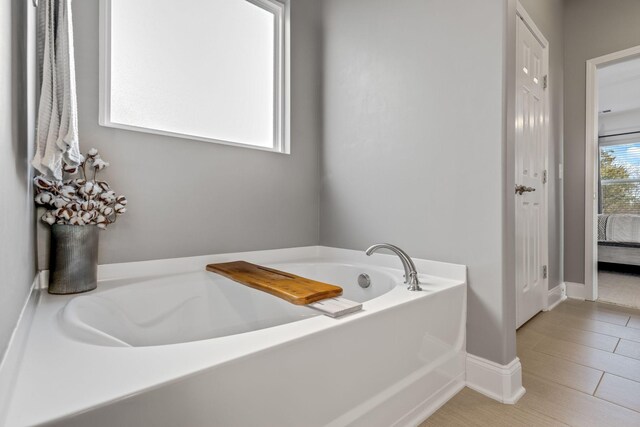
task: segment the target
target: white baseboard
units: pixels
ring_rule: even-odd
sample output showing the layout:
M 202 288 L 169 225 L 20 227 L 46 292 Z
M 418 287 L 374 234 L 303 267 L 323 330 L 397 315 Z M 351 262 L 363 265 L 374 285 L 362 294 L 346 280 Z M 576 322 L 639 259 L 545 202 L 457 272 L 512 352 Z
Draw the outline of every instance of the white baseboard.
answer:
M 586 298 L 586 288 L 584 284 L 577 283 L 571 282 L 565 282 L 566 290 L 566 294 L 568 298 L 583 300 L 587 299 Z
M 566 283 L 562 283 L 554 288 L 548 291 L 547 306 L 544 311 L 551 311 L 561 303 L 567 299 L 566 287 Z
M 522 370 L 520 360 L 516 357 L 513 361 L 506 365 L 502 365 L 467 353 L 466 366 L 466 385 L 470 388 L 493 399 L 506 404 L 514 404 L 524 395 L 525 391 L 522 385 Z
M 16 326 L 11 336 L 7 350 L 4 356 L 0 361 L 0 396 L 10 396 L 15 382 L 24 348 L 26 344 L 29 332 L 39 298 L 40 274 L 36 274 L 34 279 L 28 296 L 24 306 L 21 312 Z M 3 425 L 10 399 L 4 397 L 0 399 L 0 425 Z

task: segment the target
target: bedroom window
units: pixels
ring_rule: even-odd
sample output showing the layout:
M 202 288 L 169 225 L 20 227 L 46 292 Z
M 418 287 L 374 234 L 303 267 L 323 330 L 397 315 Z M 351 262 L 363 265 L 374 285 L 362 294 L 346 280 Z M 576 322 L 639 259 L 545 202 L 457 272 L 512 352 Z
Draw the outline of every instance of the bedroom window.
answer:
M 600 143 L 599 161 L 600 213 L 607 214 L 640 214 L 640 141 L 621 143 Z
M 289 55 L 288 24 L 289 0 L 114 0 L 101 0 L 100 81 L 100 125 L 118 128 L 285 153 L 289 153 Z

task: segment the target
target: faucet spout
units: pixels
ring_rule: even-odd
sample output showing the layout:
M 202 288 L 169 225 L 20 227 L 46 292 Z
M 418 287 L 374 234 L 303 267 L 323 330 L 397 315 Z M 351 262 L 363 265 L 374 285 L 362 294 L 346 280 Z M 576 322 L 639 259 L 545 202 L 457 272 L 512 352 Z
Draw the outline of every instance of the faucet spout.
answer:
M 381 249 L 386 249 L 395 253 L 400 259 L 403 265 L 405 276 L 405 284 L 409 285 L 407 290 L 414 291 L 421 291 L 422 289 L 419 282 L 417 270 L 414 263 L 407 253 L 398 247 L 394 245 L 386 243 L 376 244 L 370 247 L 366 251 L 366 255 L 370 256 L 375 252 Z

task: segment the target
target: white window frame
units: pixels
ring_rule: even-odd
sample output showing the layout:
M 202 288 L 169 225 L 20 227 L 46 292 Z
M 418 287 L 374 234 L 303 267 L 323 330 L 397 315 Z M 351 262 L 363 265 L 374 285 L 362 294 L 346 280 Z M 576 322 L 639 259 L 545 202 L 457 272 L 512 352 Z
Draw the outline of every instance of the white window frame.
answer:
M 111 5 L 112 0 L 100 0 L 99 77 L 99 124 L 102 126 L 208 142 L 220 144 L 286 154 L 290 154 L 290 94 L 291 90 L 290 75 L 290 0 L 244 0 L 273 13 L 275 17 L 274 64 L 274 147 L 265 147 L 192 135 L 118 123 L 111 120 Z M 175 7 L 181 7 L 178 1 Z

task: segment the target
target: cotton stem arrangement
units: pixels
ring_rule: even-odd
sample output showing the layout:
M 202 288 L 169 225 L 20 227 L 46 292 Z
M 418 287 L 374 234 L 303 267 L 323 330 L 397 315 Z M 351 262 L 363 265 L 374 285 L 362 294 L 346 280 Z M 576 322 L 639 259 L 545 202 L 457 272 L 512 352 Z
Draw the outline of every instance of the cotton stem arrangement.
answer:
M 107 182 L 97 180 L 98 173 L 110 165 L 103 160 L 96 149 L 92 148 L 83 158 L 82 162 L 76 167 L 64 166 L 63 180 L 58 181 L 42 176 L 37 176 L 34 180 L 36 194 L 35 199 L 36 203 L 48 209 L 41 219 L 49 225 L 57 224 L 76 225 L 95 225 L 101 229 L 106 229 L 108 225 L 114 223 L 119 216 L 126 212 L 127 199 L 122 195 L 117 196 Z

